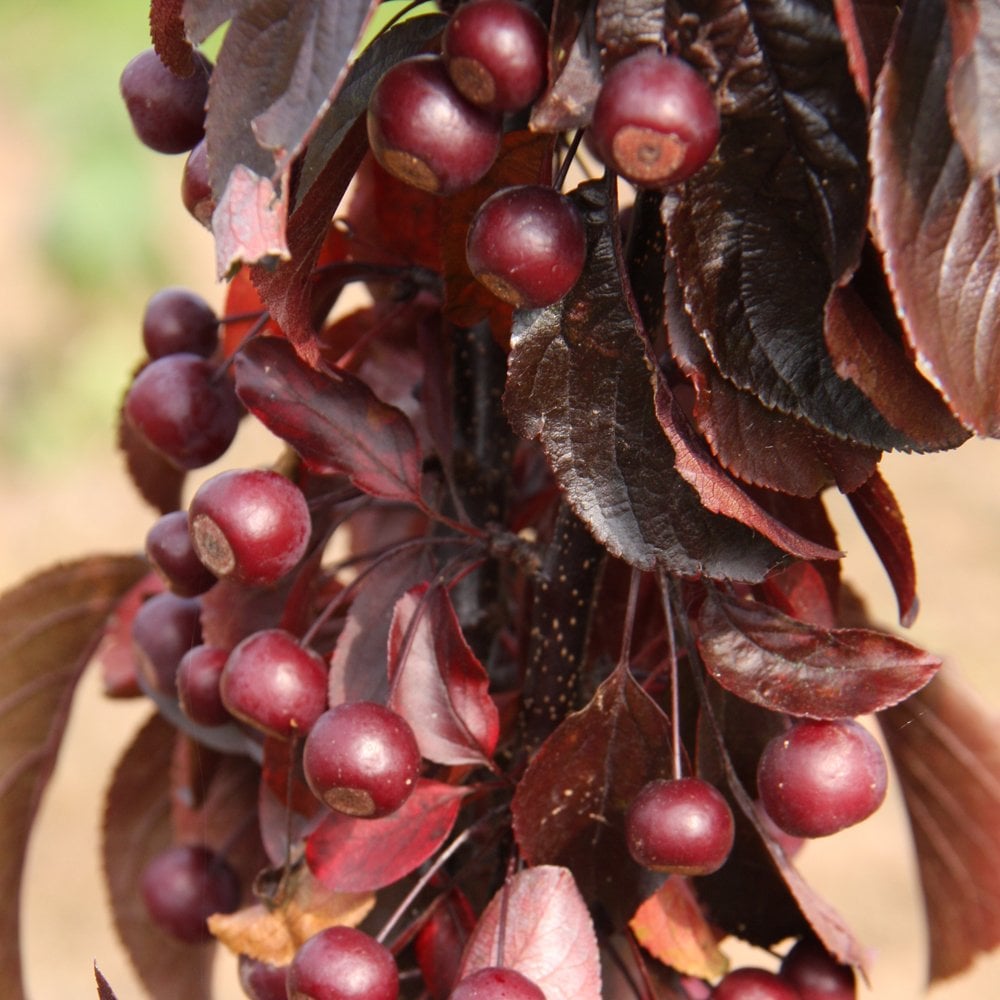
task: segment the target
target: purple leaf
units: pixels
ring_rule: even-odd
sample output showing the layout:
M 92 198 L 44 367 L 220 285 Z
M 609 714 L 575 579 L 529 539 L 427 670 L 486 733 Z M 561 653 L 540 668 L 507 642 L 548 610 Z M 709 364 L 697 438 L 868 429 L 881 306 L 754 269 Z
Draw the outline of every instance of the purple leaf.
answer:
M 407 592 L 397 603 L 390 631 L 388 672 L 390 687 L 388 706 L 402 715 L 412 726 L 423 758 L 445 765 L 489 764 L 499 736 L 499 713 L 489 694 L 489 679 L 484 667 L 469 647 L 447 590 L 443 587 L 423 584 Z
M 670 776 L 671 748 L 670 722 L 653 700 L 640 688 L 627 669 L 619 667 L 603 682 L 586 708 L 567 717 L 537 751 L 517 787 L 512 805 L 514 832 L 521 853 L 529 864 L 560 864 L 570 869 L 587 902 L 601 901 L 615 916 L 627 921 L 652 887 L 644 884 L 642 872 L 630 858 L 624 836 L 624 815 L 639 789 L 650 780 Z
M 894 0 L 832 0 L 838 24 L 846 48 L 849 64 L 858 91 L 866 105 L 870 105 L 874 82 L 880 68 L 898 12 L 898 3 Z
M 373 496 L 420 504 L 421 455 L 414 431 L 402 412 L 381 402 L 364 383 L 346 371 L 335 369 L 319 372 L 301 361 L 288 341 L 271 337 L 253 339 L 234 358 L 237 392 L 243 402 L 267 428 L 291 445 L 316 472 L 347 475 L 359 489 Z
M 363 892 L 388 886 L 412 872 L 437 851 L 452 830 L 468 788 L 456 787 L 427 779 L 419 779 L 414 792 L 394 814 L 376 819 L 360 819 L 332 812 L 309 837 L 306 846 L 306 860 L 316 879 L 329 889 L 340 892 Z
M 589 183 L 577 189 L 578 202 L 587 224 L 590 250 L 579 284 L 558 304 L 540 310 L 516 312 L 512 332 L 505 406 L 514 428 L 524 437 L 539 438 L 568 502 L 598 540 L 614 555 L 643 570 L 657 566 L 683 574 L 758 580 L 782 560 L 778 549 L 739 522 L 710 513 L 675 468 L 675 453 L 656 417 L 653 395 L 655 372 L 651 372 L 638 319 L 626 296 L 620 250 L 612 226 L 618 226 L 602 183 Z
M 904 438 L 887 423 L 855 385 L 840 378 L 834 370 L 823 339 L 824 308 L 830 292 L 856 268 L 867 227 L 866 115 L 849 70 L 844 46 L 828 4 L 813 0 L 792 5 L 774 0 L 751 4 L 729 0 L 703 0 L 686 6 L 701 19 L 708 43 L 725 74 L 720 91 L 722 132 L 718 148 L 704 168 L 664 199 L 663 211 L 669 251 L 675 263 L 685 305 L 721 373 L 738 387 L 755 393 L 765 405 L 802 418 L 831 433 L 877 448 L 906 446 Z
M 601 1000 L 601 975 L 598 945 L 590 914 L 570 871 L 564 868 L 544 865 L 526 869 L 511 877 L 498 891 L 483 913 L 466 946 L 459 975 L 460 979 L 479 969 L 496 965 L 498 953 L 503 955 L 503 964 L 518 971 L 539 986 L 547 1000 Z
M 893 760 L 912 827 L 928 925 L 927 939 L 930 951 L 929 978 L 932 983 L 968 969 L 976 956 L 1000 946 L 1000 806 L 1000 743 L 997 717 L 946 668 L 930 685 L 902 704 L 880 714 L 878 718 Z
M 741 698 L 773 711 L 820 719 L 837 719 L 870 713 L 898 703 L 926 684 L 940 666 L 940 660 L 896 637 L 866 629 L 829 629 L 794 619 L 756 601 L 735 598 L 709 592 L 699 610 L 695 624 L 699 651 L 710 674 L 727 690 Z
M 953 42 L 951 71 L 947 91 L 948 108 L 953 128 L 973 174 L 987 182 L 1000 172 L 1000 130 L 995 113 L 1000 99 L 1000 62 L 997 55 L 1000 44 L 1000 12 L 995 3 L 981 0 L 950 0 L 947 4 Z
M 152 0 L 149 13 L 150 33 L 154 48 L 161 61 L 166 67 L 179 76 L 185 77 L 191 75 L 194 70 L 192 47 L 186 35 L 182 12 L 184 0 Z
M 0 889 L 7 902 L 0 917 L 0 965 L 5 971 L 6 993 L 14 1000 L 24 997 L 19 944 L 19 903 L 24 863 L 34 819 L 57 758 L 76 685 L 95 650 L 107 622 L 120 599 L 148 570 L 144 561 L 133 557 L 96 556 L 42 571 L 0 596 L 0 725 L 5 736 L 0 742 Z
M 600 0 L 596 5 L 595 36 L 605 59 L 611 64 L 645 46 L 658 45 L 664 36 L 666 28 L 666 12 L 664 4 L 653 0 Z
M 1000 297 L 997 278 L 1000 256 L 995 180 L 982 181 L 974 179 L 949 124 L 945 97 L 952 51 L 944 6 L 927 0 L 914 0 L 905 6 L 877 85 L 872 137 L 874 233 L 882 252 L 896 305 L 921 372 L 939 389 L 964 425 L 983 435 L 1000 435 Z

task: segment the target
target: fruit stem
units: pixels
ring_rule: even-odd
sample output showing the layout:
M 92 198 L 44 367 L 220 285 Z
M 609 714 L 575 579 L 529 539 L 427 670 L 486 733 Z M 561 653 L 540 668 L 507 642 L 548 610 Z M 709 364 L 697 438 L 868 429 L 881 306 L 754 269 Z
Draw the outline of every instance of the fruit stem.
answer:
M 558 191 L 561 191 L 584 134 L 584 129 L 578 129 L 568 147 L 553 184 L 553 188 Z
M 668 644 L 668 660 L 670 668 L 670 712 L 672 755 L 672 774 L 675 779 L 683 778 L 683 769 L 681 749 L 678 662 L 671 590 L 672 580 L 662 571 L 659 576 L 661 596 L 664 612 Z

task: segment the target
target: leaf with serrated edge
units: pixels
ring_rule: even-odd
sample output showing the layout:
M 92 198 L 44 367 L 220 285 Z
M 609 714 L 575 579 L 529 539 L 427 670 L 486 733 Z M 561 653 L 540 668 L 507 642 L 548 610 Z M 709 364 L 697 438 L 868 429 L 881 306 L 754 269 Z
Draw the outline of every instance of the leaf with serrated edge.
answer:
M 287 442 L 318 472 L 347 475 L 358 488 L 375 497 L 420 503 L 421 454 L 414 430 L 403 413 L 379 400 L 363 381 L 343 370 L 316 371 L 299 359 L 291 345 L 281 338 L 258 338 L 245 345 L 234 360 L 237 392 L 241 400 L 267 428 Z
M 1000 436 L 1000 223 L 997 216 L 997 178 L 981 181 L 973 178 L 949 124 L 945 98 L 950 60 L 949 36 L 944 5 L 932 0 L 914 0 L 905 5 L 876 89 L 871 148 L 874 235 L 883 255 L 895 302 L 922 373 L 940 390 L 952 409 L 967 427 L 982 435 Z
M 76 685 L 97 646 L 105 626 L 122 595 L 148 571 L 144 561 L 134 557 L 96 556 L 44 570 L 0 596 L 0 741 L 0 886 L 6 903 L 0 916 L 0 968 L 4 968 L 5 993 L 13 1000 L 23 999 L 19 937 L 19 902 L 25 858 L 34 819 L 56 761 Z
M 390 692 L 387 704 L 409 722 L 414 732 L 422 757 L 444 765 L 489 764 L 499 736 L 499 713 L 488 692 L 489 678 L 484 667 L 469 647 L 447 590 L 441 586 L 430 587 L 425 584 L 412 589 L 398 601 L 390 630 L 388 668 Z
M 719 979 L 728 970 L 728 960 L 718 946 L 716 934 L 709 925 L 688 880 L 683 878 L 673 877 L 667 879 L 659 890 L 642 903 L 630 921 L 629 926 L 638 941 L 651 955 L 682 974 L 710 980 Z
M 768 709 L 796 716 L 824 719 L 837 719 L 867 714 L 898 703 L 929 682 L 940 665 L 940 660 L 895 636 L 860 628 L 829 629 L 794 619 L 756 601 L 709 593 L 697 613 L 695 624 L 699 651 L 710 674 L 729 692 Z
M 932 983 L 954 975 L 969 967 L 977 955 L 1000 946 L 1000 764 L 999 720 L 947 666 L 934 681 L 911 699 L 877 716 L 893 761 L 912 826 L 928 924 L 929 978 Z
M 539 986 L 547 1000 L 601 1000 L 601 979 L 599 950 L 590 914 L 568 868 L 542 865 L 523 870 L 510 878 L 498 891 L 483 913 L 466 946 L 459 975 L 459 980 L 482 968 L 497 965 L 497 954 L 502 954 L 504 966 L 516 970 Z

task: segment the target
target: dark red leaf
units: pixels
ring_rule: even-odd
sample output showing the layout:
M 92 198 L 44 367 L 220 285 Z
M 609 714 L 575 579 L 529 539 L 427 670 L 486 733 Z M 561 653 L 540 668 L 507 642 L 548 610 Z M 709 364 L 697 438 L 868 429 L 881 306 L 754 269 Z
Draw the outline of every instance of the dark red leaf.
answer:
M 865 629 L 829 629 L 795 619 L 756 601 L 708 593 L 696 617 L 698 649 L 709 672 L 729 692 L 772 711 L 820 719 L 837 719 L 870 713 L 898 703 L 926 684 L 941 664 L 939 659 L 894 636 Z
M 550 32 L 549 84 L 547 90 L 533 103 L 529 125 L 533 131 L 553 133 L 567 132 L 588 125 L 602 81 L 601 52 L 594 36 L 595 26 L 590 11 L 581 4 L 565 2 L 554 4 L 553 26 Z
M 603 682 L 587 706 L 566 718 L 535 754 L 515 793 L 512 809 L 514 831 L 520 851 L 529 864 L 559 864 L 570 869 L 587 902 L 601 901 L 614 916 L 626 922 L 649 891 L 639 867 L 630 859 L 624 835 L 624 815 L 639 789 L 650 780 L 669 776 L 672 757 L 669 720 L 624 668 L 618 668 Z
M 479 969 L 496 965 L 498 953 L 503 955 L 503 964 L 521 973 L 541 988 L 547 1000 L 601 1000 L 601 975 L 598 945 L 590 914 L 570 871 L 561 867 L 542 865 L 519 871 L 500 888 L 483 913 L 467 945 L 463 956 L 460 977 L 464 977 Z
M 191 46 L 186 34 L 182 13 L 185 0 L 152 0 L 150 7 L 150 32 L 153 45 L 161 61 L 166 67 L 179 76 L 186 77 L 194 72 L 194 63 Z
M 97 989 L 99 1000 L 117 1000 L 116 995 L 105 977 L 95 963 L 94 968 L 95 978 L 97 985 Z
M 177 941 L 151 923 L 137 888 L 142 871 L 154 856 L 172 844 L 170 775 L 176 734 L 172 726 L 157 714 L 140 731 L 121 759 L 113 775 L 105 803 L 102 853 L 114 925 L 145 988 L 159 1000 L 210 1000 L 214 945 L 194 946 Z
M 653 396 L 655 372 L 651 370 L 638 318 L 627 296 L 615 215 L 604 184 L 596 181 L 577 188 L 577 199 L 587 225 L 589 244 L 588 262 L 576 287 L 560 302 L 544 309 L 516 311 L 512 332 L 505 406 L 514 428 L 524 437 L 539 438 L 569 503 L 602 545 L 613 554 L 641 569 L 657 566 L 683 574 L 758 580 L 782 560 L 777 548 L 738 522 L 710 513 L 675 468 L 675 453 L 656 418 Z
M 268 736 L 264 741 L 259 787 L 258 806 L 260 835 L 263 847 L 274 866 L 282 866 L 290 855 L 291 845 L 297 843 L 311 827 L 323 808 L 319 800 L 308 787 L 302 767 L 301 743 Z
M 839 28 L 846 47 L 850 69 L 855 80 L 856 87 L 866 104 L 870 104 L 874 83 L 882 62 L 898 12 L 898 3 L 894 0 L 832 0 Z
M 817 0 L 791 5 L 775 0 L 751 4 L 729 0 L 703 0 L 686 6 L 700 17 L 719 65 L 726 68 L 721 104 L 722 134 L 717 150 L 702 170 L 663 200 L 669 251 L 675 262 L 684 303 L 723 376 L 759 397 L 766 406 L 802 417 L 821 429 L 875 448 L 902 447 L 906 443 L 854 385 L 835 374 L 823 337 L 824 308 L 830 292 L 856 267 L 867 227 L 866 115 L 848 68 L 845 49 L 829 6 Z
M 301 362 L 291 345 L 281 338 L 258 338 L 245 345 L 234 360 L 237 392 L 243 402 L 266 427 L 291 445 L 316 472 L 347 475 L 359 489 L 374 496 L 420 504 L 421 455 L 414 431 L 403 413 L 381 402 L 361 380 L 343 370 L 329 369 L 322 373 Z
M 902 512 L 892 492 L 880 473 L 876 472 L 867 482 L 846 496 L 887 572 L 896 596 L 901 624 L 908 627 L 914 623 L 919 607 L 916 589 L 916 570 L 911 545 Z
M 997 278 L 1000 257 L 995 182 L 974 180 L 948 121 L 946 91 L 951 49 L 945 6 L 930 0 L 913 0 L 904 8 L 876 89 L 872 138 L 874 233 L 883 255 L 895 302 L 920 371 L 936 386 L 965 425 L 982 435 L 1000 435 L 1000 297 Z
M 97 556 L 43 570 L 0 596 L 0 751 L 0 890 L 7 903 L 0 914 L 0 966 L 4 971 L 5 992 L 13 1000 L 24 998 L 19 940 L 19 904 L 24 864 L 33 823 L 44 791 L 55 765 L 76 686 L 99 641 L 108 619 L 127 590 L 148 571 L 143 560 L 133 557 Z
M 1000 13 L 995 4 L 978 0 L 949 0 L 948 7 L 953 43 L 951 72 L 947 91 L 948 107 L 954 131 L 974 175 L 988 182 L 1000 172 L 1000 127 L 997 122 L 995 111 L 1000 101 L 1000 60 L 996 57 L 1000 43 Z
M 448 1000 L 457 981 L 463 951 L 469 935 L 476 923 L 476 917 L 467 899 L 459 889 L 453 889 L 446 893 L 436 904 L 429 918 L 414 938 L 414 952 L 426 987 L 433 1000 Z
M 388 671 L 390 687 L 388 705 L 407 719 L 413 729 L 422 756 L 442 765 L 489 764 L 499 736 L 499 713 L 489 694 L 489 678 L 484 667 L 469 647 L 446 587 L 423 584 L 407 592 L 397 603 L 390 631 Z
M 1000 744 L 998 718 L 946 668 L 933 682 L 912 698 L 878 716 L 897 773 L 912 826 L 928 924 L 929 978 L 932 983 L 956 974 L 969 967 L 976 956 L 1000 946 L 1000 796 Z
M 165 589 L 162 579 L 155 572 L 149 571 L 124 594 L 107 622 L 100 644 L 95 654 L 95 660 L 100 667 L 102 677 L 104 694 L 110 697 L 134 697 L 142 694 L 137 677 L 137 666 L 131 632 L 132 622 L 137 611 L 148 598 Z
M 415 790 L 399 810 L 388 816 L 377 819 L 361 819 L 334 813 L 321 822 L 306 844 L 306 860 L 316 879 L 327 888 L 339 892 L 364 892 L 390 885 L 416 869 L 441 846 L 453 828 L 463 800 L 470 790 L 426 779 L 419 779 Z

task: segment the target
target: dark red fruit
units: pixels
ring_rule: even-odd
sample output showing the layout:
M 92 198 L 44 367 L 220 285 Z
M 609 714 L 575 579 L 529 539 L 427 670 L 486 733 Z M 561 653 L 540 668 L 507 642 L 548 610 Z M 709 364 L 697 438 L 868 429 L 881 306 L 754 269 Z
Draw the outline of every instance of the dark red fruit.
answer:
M 205 227 L 210 227 L 215 205 L 211 185 L 207 155 L 207 143 L 203 138 L 192 150 L 186 160 L 181 179 L 181 195 L 184 206 L 195 219 Z
M 126 395 L 124 407 L 126 417 L 151 445 L 178 467 L 185 469 L 199 468 L 214 461 L 223 455 L 235 437 L 242 411 L 229 380 L 217 373 L 215 368 L 204 358 L 192 353 L 173 354 L 154 360 L 138 373 Z
M 450 194 L 471 186 L 483 177 L 493 164 L 500 149 L 502 131 L 500 117 L 471 104 L 460 95 L 451 82 L 440 56 L 426 55 L 408 58 L 389 69 L 379 80 L 370 99 L 367 118 L 369 140 L 376 159 L 392 175 L 415 187 L 438 194 Z
M 814 838 L 829 835 L 864 820 L 877 809 L 885 797 L 887 784 L 887 764 L 879 744 L 869 732 L 852 720 L 830 721 L 805 720 L 798 723 L 785 733 L 773 738 L 765 747 L 758 765 L 757 780 L 760 799 L 767 813 L 777 826 L 793 836 Z
M 496 192 L 484 202 L 475 215 L 467 239 L 467 260 L 472 273 L 498 297 L 518 307 L 540 307 L 556 302 L 570 290 L 580 277 L 586 258 L 586 235 L 581 215 L 572 201 L 550 187 L 532 185 L 507 188 Z
M 162 153 L 175 154 L 191 150 L 203 137 L 211 63 L 199 54 L 195 54 L 195 67 L 192 75 L 185 78 L 176 76 L 164 66 L 153 49 L 147 49 L 134 57 L 125 67 L 120 77 L 120 90 L 137 136 L 147 147 Z
M 776 975 L 766 970 L 748 967 L 735 970 L 724 977 L 716 986 L 711 995 L 711 1000 L 802 1000 L 797 991 L 789 984 Z
M 199 644 L 185 653 L 177 667 L 177 686 L 179 702 L 186 716 L 197 724 L 207 726 L 220 726 L 232 721 L 232 717 L 222 701 L 220 689 L 221 675 L 228 658 L 229 650 Z
M 223 703 L 233 715 L 265 733 L 284 738 L 305 734 L 325 711 L 327 700 L 327 672 L 325 662 L 317 653 L 302 646 L 294 636 L 280 629 L 268 629 L 252 634 L 240 642 L 230 653 L 220 679 L 220 690 Z
M 190 531 L 194 548 L 201 562 L 220 578 L 231 578 L 246 585 L 265 586 L 274 584 L 290 572 L 301 560 L 309 543 L 311 522 L 307 501 L 299 488 L 284 476 L 268 470 L 230 470 L 210 478 L 197 489 L 189 506 Z
M 644 50 L 617 63 L 604 78 L 593 112 L 590 139 L 595 152 L 609 168 L 639 187 L 661 189 L 684 180 L 701 168 L 716 147 L 720 133 L 720 118 L 712 90 L 696 70 L 679 58 L 663 55 L 655 50 Z
M 219 346 L 218 318 L 211 306 L 199 295 L 185 288 L 169 287 L 156 292 L 146 305 L 142 323 L 143 343 L 150 358 L 159 358 L 170 354 L 185 353 L 196 354 L 206 358 L 211 357 Z
M 240 985 L 249 1000 L 287 1000 L 288 995 L 286 986 L 287 978 L 287 966 L 276 966 L 252 958 L 246 955 L 240 955 L 238 962 L 238 973 Z
M 391 952 L 367 934 L 349 927 L 335 926 L 322 931 L 310 938 L 300 947 L 288 969 L 287 990 L 289 1000 L 396 1000 L 399 993 L 399 980 L 397 967 Z
M 132 622 L 131 635 L 136 654 L 137 667 L 144 681 L 153 690 L 170 696 L 176 693 L 178 665 L 185 653 L 202 642 L 200 601 L 194 598 L 185 598 L 169 593 L 161 593 L 151 597 L 142 604 Z
M 545 1000 L 545 994 L 533 981 L 514 969 L 502 967 L 487 967 L 478 970 L 460 981 L 450 996 L 450 1000 Z
M 459 6 L 450 19 L 442 40 L 443 56 L 450 78 L 463 96 L 477 106 L 498 112 L 518 111 L 530 105 L 540 93 L 547 79 L 548 36 L 546 27 L 534 11 L 515 0 L 475 0 Z
M 230 913 L 238 907 L 241 894 L 239 878 L 226 861 L 208 847 L 200 845 L 183 845 L 169 848 L 155 857 L 145 868 L 140 879 L 140 892 L 152 921 L 185 943 L 198 943 L 213 940 L 207 926 L 207 918 L 214 913 Z
M 324 713 L 316 722 L 305 741 L 303 763 L 306 778 L 313 792 L 332 809 L 351 815 L 369 818 L 387 815 L 397 810 L 409 797 L 415 787 L 421 764 L 421 755 L 411 727 L 400 715 L 380 704 L 369 702 L 352 702 L 338 705 Z
M 852 967 L 838 962 L 817 940 L 806 938 L 799 941 L 783 959 L 779 974 L 797 989 L 802 1000 L 857 1000 L 856 976 Z
M 728 858 L 734 842 L 734 820 L 726 800 L 714 786 L 697 778 L 652 781 L 641 789 L 627 812 L 625 827 L 629 850 L 634 860 L 650 869 L 685 875 L 704 875 L 718 870 Z
M 190 537 L 187 512 L 182 511 L 172 511 L 158 519 L 148 531 L 145 546 L 147 556 L 173 593 L 187 597 L 198 596 L 215 584 L 216 578 L 200 561 L 195 551 Z

